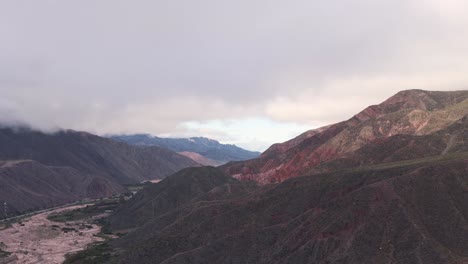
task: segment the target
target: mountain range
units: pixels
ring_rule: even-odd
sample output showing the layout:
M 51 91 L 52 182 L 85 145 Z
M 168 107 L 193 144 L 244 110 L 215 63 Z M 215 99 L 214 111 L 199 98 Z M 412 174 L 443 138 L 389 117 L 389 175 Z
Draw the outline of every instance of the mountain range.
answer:
M 468 186 L 468 91 L 440 92 L 411 90 L 401 92 L 381 104 L 369 107 L 349 120 L 305 133 L 285 143 L 274 145 L 258 158 L 240 162 L 232 162 L 220 167 L 188 168 L 144 189 L 110 216 L 107 226 L 114 234 L 121 234 L 120 238 L 108 242 L 108 263 L 270 263 L 276 264 L 297 263 L 383 263 L 424 264 L 453 263 L 460 264 L 468 262 L 468 202 L 467 198 Z
M 50 207 L 86 198 L 94 198 L 107 197 L 124 191 L 123 185 L 137 183 L 146 180 L 161 179 L 183 168 L 200 165 L 191 159 L 166 149 L 157 147 L 137 147 L 87 133 L 68 130 L 49 134 L 24 128 L 0 128 L 0 201 L 7 201 L 9 214 L 16 214 L 24 211 Z M 0 218 L 5 213 L 1 209 Z
M 251 159 L 258 157 L 261 153 L 246 150 L 231 144 L 224 144 L 212 139 L 202 137 L 180 138 L 163 138 L 157 137 L 147 134 L 135 134 L 133 135 L 123 135 L 111 136 L 112 139 L 139 146 L 157 146 L 166 148 L 179 153 L 188 157 L 203 165 L 212 166 L 216 166 L 224 164 L 230 161 L 239 161 Z
M 381 104 L 368 107 L 347 121 L 308 131 L 293 139 L 283 143 L 273 145 L 258 158 L 246 161 L 229 163 L 222 168 L 225 172 L 239 179 L 251 179 L 263 184 L 283 181 L 289 178 L 317 172 L 322 172 L 327 168 L 331 170 L 336 169 L 326 164 L 332 162 L 338 164 L 338 160 L 353 158 L 356 152 L 362 152 L 370 148 L 381 148 L 376 144 L 391 144 L 386 142 L 395 140 L 394 136 L 399 136 L 410 140 L 408 136 L 425 136 L 446 129 L 460 120 L 468 114 L 468 91 L 443 92 L 416 90 L 406 90 L 398 93 Z M 438 151 L 447 153 L 464 144 L 459 135 L 447 134 L 451 136 L 440 137 L 441 142 L 446 148 Z M 411 156 L 411 148 L 400 149 L 399 158 L 403 159 L 421 155 L 434 155 L 434 152 L 426 153 L 417 153 Z M 367 160 L 365 164 L 372 161 Z
M 104 248 L 91 246 L 80 255 L 84 257 L 72 259 L 67 263 L 92 263 L 97 259 L 106 259 L 108 263 L 238 263 L 283 264 L 291 263 L 348 264 L 400 263 L 405 264 L 468 264 L 468 116 L 468 91 L 441 92 L 418 90 L 401 91 L 380 104 L 368 107 L 348 120 L 306 132 L 286 142 L 274 145 L 260 155 L 204 138 L 164 139 L 142 134 L 104 138 L 83 132 L 61 131 L 49 134 L 23 128 L 0 128 L 0 201 L 6 201 L 14 213 L 62 204 L 85 198 L 104 197 L 124 191 L 124 185 L 151 179 L 162 179 L 158 183 L 150 184 L 116 209 L 105 221 L 104 229 L 115 235 L 115 239 L 103 242 Z M 200 166 L 211 162 L 215 165 L 228 162 L 220 167 Z
M 468 212 L 466 197 L 468 153 L 442 160 L 419 160 L 406 164 L 388 164 L 356 170 L 326 173 L 290 179 L 277 185 L 253 186 L 247 182 L 233 180 L 216 168 L 196 169 L 166 178 L 161 184 L 172 187 L 165 192 L 155 186 L 139 194 L 111 217 L 111 225 L 116 233 L 133 228 L 129 233 L 111 242 L 114 256 L 108 263 L 404 263 L 466 263 L 468 256 L 466 241 L 468 233 L 466 216 Z M 181 200 L 178 184 L 184 182 L 182 186 L 194 186 L 196 191 L 187 193 Z M 133 219 L 139 219 L 140 223 L 135 223 Z

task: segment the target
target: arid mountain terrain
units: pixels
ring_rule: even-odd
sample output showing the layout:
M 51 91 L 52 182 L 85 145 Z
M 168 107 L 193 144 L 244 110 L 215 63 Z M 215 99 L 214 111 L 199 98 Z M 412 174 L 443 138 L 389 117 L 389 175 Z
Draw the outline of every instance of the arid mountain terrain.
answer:
M 137 183 L 146 180 L 163 178 L 183 168 L 199 165 L 193 160 L 169 150 L 157 147 L 137 147 L 97 136 L 84 132 L 64 131 L 48 134 L 23 128 L 1 128 L 0 133 L 0 202 L 6 201 L 8 205 L 8 211 L 12 214 L 29 210 L 54 206 L 85 198 L 91 198 L 106 197 L 123 191 L 122 184 Z M 4 215 L 4 210 L 0 211 L 0 217 Z
M 126 234 L 108 244 L 109 263 L 320 263 L 342 263 L 463 264 L 468 262 L 468 199 L 468 141 L 467 92 L 449 92 L 403 91 L 380 105 L 370 107 L 347 121 L 306 133 L 286 143 L 273 146 L 259 158 L 239 163 L 231 163 L 221 167 L 190 168 L 168 177 L 160 182 L 145 189 L 115 211 L 108 220 L 108 228 L 116 234 Z M 262 174 L 262 169 L 271 167 L 275 170 Z M 233 172 L 234 179 L 225 172 Z
M 233 178 L 212 167 L 202 167 L 200 168 L 191 168 L 185 169 L 173 175 L 157 184 L 152 185 L 139 193 L 128 203 L 118 208 L 117 213 L 109 218 L 110 226 L 115 230 L 124 230 L 134 228 L 142 225 L 149 221 L 156 215 L 162 215 L 180 206 L 191 202 L 194 198 L 205 195 L 210 192 L 217 187 L 226 184 L 235 185 L 240 183 Z M 219 194 L 225 194 L 223 190 L 219 190 Z
M 234 145 L 226 144 L 222 144 L 218 141 L 203 137 L 181 138 L 162 138 L 153 136 L 146 134 L 138 134 L 134 135 L 129 135 L 113 136 L 110 138 L 120 141 L 139 146 L 157 146 L 166 148 L 182 154 L 194 159 L 197 162 L 203 165 L 210 166 L 216 166 L 224 164 L 230 161 L 241 161 L 251 159 L 258 157 L 261 153 L 246 150 Z
M 102 176 L 95 175 L 84 173 L 70 167 L 65 167 L 47 166 L 36 161 L 28 160 L 17 161 L 12 161 L 0 162 L 0 200 L 3 205 L 3 201 L 7 201 L 7 214 L 10 216 L 29 210 L 34 210 L 54 207 L 60 205 L 69 203 L 86 198 L 91 198 L 108 197 L 124 191 L 124 188 L 117 182 Z M 0 216 L 4 216 L 4 210 L 1 211 Z
M 350 119 L 336 124 L 314 130 L 308 131 L 298 137 L 284 143 L 273 145 L 258 158 L 241 162 L 233 162 L 224 166 L 223 170 L 235 177 L 241 179 L 251 179 L 264 184 L 274 182 L 280 182 L 289 178 L 307 174 L 315 168 L 331 161 L 347 156 L 353 156 L 355 152 L 366 146 L 376 144 L 383 141 L 387 138 L 398 135 L 419 136 L 429 135 L 435 132 L 445 129 L 460 120 L 468 114 L 468 91 L 441 92 L 417 90 L 410 90 L 400 92 L 379 105 L 370 106 Z M 463 145 L 463 141 L 457 141 L 455 137 L 445 137 L 441 139 L 446 146 L 442 151 L 448 152 L 454 143 Z
M 290 179 L 278 185 L 271 185 L 254 188 L 238 188 L 246 183 L 221 182 L 208 193 L 192 194 L 171 210 L 156 211 L 154 216 L 126 235 L 112 242 L 116 256 L 109 263 L 409 263 L 466 263 L 468 256 L 466 245 L 468 233 L 466 192 L 467 188 L 468 154 L 464 153 L 446 160 L 417 160 L 409 164 L 390 164 L 379 167 L 362 168 L 356 171 L 347 171 L 321 174 Z M 147 203 L 147 212 L 151 212 L 151 202 L 156 196 L 144 198 L 140 196 L 131 201 L 120 211 L 116 212 L 112 219 L 128 219 L 134 211 L 128 208 Z M 169 176 L 164 181 L 171 181 Z
M 114 239 L 89 248 L 67 259 L 67 264 L 90 263 L 96 259 L 119 264 L 148 263 L 230 263 L 287 264 L 291 263 L 350 264 L 396 263 L 401 264 L 468 264 L 468 143 L 468 91 L 446 92 L 434 92 L 411 90 L 401 92 L 379 105 L 369 107 L 349 120 L 307 132 L 285 143 L 274 145 L 259 157 L 251 160 L 229 163 L 220 167 L 193 167 L 183 169 L 153 184 L 149 183 L 128 201 L 119 203 L 111 215 L 102 222 L 104 231 Z M 9 155 L 14 158 L 0 162 L 0 173 L 9 175 L 10 170 L 29 171 L 46 171 L 31 180 L 41 185 L 42 174 L 47 175 L 47 180 L 70 189 L 69 193 L 102 192 L 100 186 L 117 189 L 124 183 L 143 179 L 145 172 L 132 179 L 130 173 L 138 169 L 145 170 L 153 179 L 154 161 L 146 160 L 153 151 L 170 151 L 165 154 L 193 161 L 169 150 L 145 146 L 136 146 L 75 132 L 62 132 L 73 134 L 66 141 L 66 151 L 56 146 L 56 140 L 49 142 L 48 163 L 30 150 L 35 140 L 31 140 L 28 148 L 30 156 L 15 156 L 15 147 Z M 70 160 L 72 149 L 85 150 L 86 155 Z M 102 160 L 88 168 L 77 166 L 88 164 L 88 157 Z M 59 196 L 64 195 L 51 186 L 47 185 L 47 192 Z M 74 179 L 84 182 L 96 181 L 100 184 L 76 185 Z M 10 186 L 23 185 L 15 182 Z

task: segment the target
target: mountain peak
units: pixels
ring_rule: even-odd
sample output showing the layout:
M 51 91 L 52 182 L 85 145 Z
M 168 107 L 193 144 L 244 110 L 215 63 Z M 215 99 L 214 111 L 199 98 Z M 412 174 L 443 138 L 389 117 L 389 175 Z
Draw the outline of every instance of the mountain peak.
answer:
M 387 115 L 396 112 L 409 109 L 413 110 L 432 111 L 445 108 L 462 102 L 468 98 L 468 91 L 430 91 L 415 89 L 410 90 L 404 90 L 397 93 L 380 104 L 370 106 L 365 109 L 356 115 L 354 117 L 361 121 L 364 121 L 384 115 Z
M 397 135 L 412 136 L 425 136 L 446 129 L 459 120 L 468 115 L 468 91 L 451 91 L 447 92 L 416 90 L 406 90 L 398 93 L 379 104 L 368 107 L 350 119 L 321 129 L 308 131 L 293 139 L 283 143 L 274 145 L 262 154 L 259 158 L 243 162 L 229 164 L 225 167 L 225 171 L 240 179 L 251 179 L 264 183 L 280 181 L 307 173 L 324 163 L 330 162 L 351 154 L 368 145 L 380 140 L 384 140 Z

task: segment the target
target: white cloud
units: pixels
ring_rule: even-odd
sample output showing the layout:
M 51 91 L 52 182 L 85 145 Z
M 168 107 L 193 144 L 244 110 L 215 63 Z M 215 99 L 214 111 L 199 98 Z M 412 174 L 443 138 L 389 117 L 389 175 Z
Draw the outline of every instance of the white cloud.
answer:
M 249 117 L 251 118 L 237 119 L 211 120 L 203 122 L 192 121 L 181 124 L 181 127 L 186 131 L 181 134 L 169 134 L 166 136 L 185 136 L 190 137 L 201 133 L 207 137 L 216 138 L 226 143 L 233 144 L 249 149 L 261 151 L 265 150 L 270 146 L 272 142 L 284 142 L 300 134 L 305 131 L 317 127 L 290 122 L 278 122 L 268 119 L 260 117 Z
M 0 121 L 21 120 L 41 129 L 70 128 L 100 133 L 143 132 L 158 134 L 208 133 L 205 126 L 188 128 L 183 124 L 213 122 L 217 120 L 237 120 L 237 127 L 249 127 L 252 119 L 269 120 L 267 127 L 295 133 L 297 128 L 313 127 L 348 118 L 368 105 L 378 103 L 400 90 L 410 88 L 443 90 L 466 89 L 468 65 L 468 38 L 466 31 L 468 20 L 464 13 L 468 4 L 462 0 L 380 0 L 318 1 L 242 0 L 238 1 L 210 0 L 195 1 L 139 0 L 64 1 L 50 0 L 4 0 L 0 4 Z M 284 136 L 264 137 L 265 129 L 232 131 L 233 125 L 216 126 L 216 132 L 225 129 L 226 135 L 217 135 L 231 141 L 254 146 L 258 140 L 270 143 L 283 140 Z

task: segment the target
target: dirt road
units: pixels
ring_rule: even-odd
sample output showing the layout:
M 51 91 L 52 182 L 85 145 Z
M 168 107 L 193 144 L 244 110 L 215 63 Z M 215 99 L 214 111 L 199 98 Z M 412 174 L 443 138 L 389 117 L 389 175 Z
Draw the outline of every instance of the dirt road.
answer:
M 21 223 L 15 223 L 12 227 L 0 231 L 0 245 L 2 245 L 2 250 L 13 253 L 9 258 L 10 262 L 3 262 L 0 258 L 0 263 L 7 263 L 30 264 L 37 263 L 58 264 L 64 262 L 66 254 L 79 251 L 85 248 L 88 244 L 104 240 L 93 235 L 100 233 L 100 227 L 96 225 L 86 223 L 85 221 L 81 221 L 62 223 L 52 222 L 46 218 L 50 214 L 80 208 L 86 205 L 78 205 L 54 210 L 36 215 L 25 219 Z

